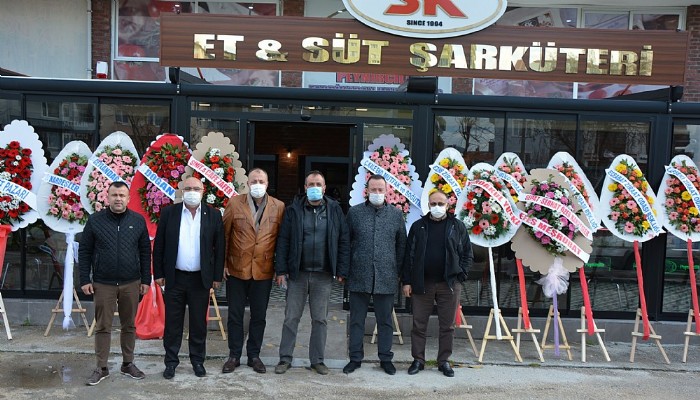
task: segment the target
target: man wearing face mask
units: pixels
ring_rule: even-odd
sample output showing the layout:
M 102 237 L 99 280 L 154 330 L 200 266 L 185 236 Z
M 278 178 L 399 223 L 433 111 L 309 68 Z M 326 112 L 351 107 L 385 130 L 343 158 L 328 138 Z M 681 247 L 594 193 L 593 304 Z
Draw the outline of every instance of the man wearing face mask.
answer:
M 325 180 L 320 171 L 311 171 L 305 178 L 305 195 L 298 196 L 286 210 L 277 241 L 275 264 L 278 285 L 288 284 L 284 323 L 279 351 L 280 359 L 274 373 L 283 374 L 291 367 L 296 340 L 298 325 L 308 297 L 312 326 L 309 344 L 309 357 L 311 369 L 322 375 L 328 374 L 328 369 L 324 362 L 324 354 L 327 331 L 327 313 L 333 277 L 338 275 L 338 271 L 346 271 L 349 257 L 349 243 L 347 226 L 343 212 L 338 202 L 325 196 Z
M 224 234 L 221 214 L 217 209 L 201 203 L 203 188 L 202 181 L 193 177 L 188 177 L 183 184 L 183 203 L 171 205 L 162 209 L 155 237 L 153 251 L 153 267 L 154 277 L 159 285 L 166 286 L 164 297 L 165 307 L 165 325 L 163 341 L 165 352 L 163 378 L 172 379 L 179 361 L 178 355 L 182 342 L 185 308 L 189 309 L 189 357 L 196 377 L 202 377 L 207 374 L 203 364 L 206 356 L 207 314 L 209 306 L 210 289 L 219 289 L 223 276 L 224 250 Z
M 393 354 L 391 350 L 393 338 L 392 309 L 399 282 L 399 274 L 406 242 L 406 230 L 403 213 L 396 208 L 386 204 L 385 197 L 387 186 L 385 179 L 380 175 L 373 175 L 368 179 L 367 186 L 368 200 L 364 203 L 353 206 L 348 213 L 347 219 L 350 237 L 351 254 L 349 266 L 349 271 L 340 271 L 339 276 L 347 278 L 349 294 L 350 312 L 349 353 L 350 361 L 342 371 L 349 374 L 360 368 L 364 356 L 363 343 L 365 328 L 365 321 L 371 299 L 372 300 L 378 328 L 378 355 L 381 367 L 388 375 L 393 375 L 397 372 L 392 362 Z
M 436 303 L 439 327 L 439 340 L 437 360 L 438 370 L 448 377 L 454 377 L 454 372 L 448 360 L 452 352 L 455 316 L 460 296 L 461 286 L 472 263 L 472 250 L 467 230 L 464 224 L 452 215 L 447 213 L 448 201 L 447 195 L 439 190 L 429 195 L 430 212 L 414 223 L 409 232 L 403 265 L 402 278 L 404 296 L 412 298 L 413 324 L 411 334 L 413 362 L 407 371 L 411 376 L 424 369 L 426 333 L 429 318 Z
M 224 215 L 223 220 L 226 237 L 226 257 L 224 274 L 226 278 L 226 292 L 228 303 L 228 321 L 227 319 L 229 356 L 222 368 L 222 373 L 232 373 L 239 365 L 243 350 L 244 332 L 244 315 L 246 303 L 250 303 L 250 317 L 247 344 L 247 363 L 255 372 L 265 373 L 266 369 L 259 357 L 266 325 L 266 315 L 274 272 L 274 256 L 277 237 L 284 212 L 284 203 L 267 194 L 268 180 L 267 172 L 259 168 L 253 168 L 248 176 L 249 193 L 236 196 L 229 200 Z

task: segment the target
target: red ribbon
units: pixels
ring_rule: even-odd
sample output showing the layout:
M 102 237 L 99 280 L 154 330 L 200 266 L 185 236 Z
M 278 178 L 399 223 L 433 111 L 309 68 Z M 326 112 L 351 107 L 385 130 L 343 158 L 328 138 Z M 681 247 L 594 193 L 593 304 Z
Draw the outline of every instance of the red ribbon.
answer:
M 520 296 L 522 311 L 523 320 L 525 329 L 530 329 L 531 327 L 529 316 L 529 312 L 528 308 L 526 291 L 524 274 L 523 267 L 521 259 L 516 258 L 516 263 L 518 271 L 519 284 L 520 288 Z
M 579 270 L 579 274 L 585 311 L 587 323 L 587 332 L 589 336 L 594 335 L 595 331 L 593 316 L 589 294 L 585 273 L 583 265 Z
M 0 225 L 0 277 L 2 277 L 2 273 L 3 269 L 5 253 L 8 236 L 12 229 L 12 225 Z
M 695 322 L 696 334 L 700 334 L 700 312 L 698 304 L 698 299 L 696 278 L 694 268 L 693 251 L 692 246 L 692 242 L 689 238 L 687 241 L 687 250 L 689 266 L 690 279 L 692 299 L 694 316 Z
M 647 312 L 647 308 L 644 289 L 643 277 L 641 261 L 641 257 L 639 251 L 639 243 L 636 239 L 634 242 L 634 251 L 636 264 L 637 276 L 639 295 L 641 305 L 641 309 L 643 324 L 643 340 L 648 340 L 650 333 L 649 321 Z
M 459 327 L 460 326 L 462 325 L 461 313 L 462 307 L 460 303 L 456 309 L 455 321 L 455 325 Z

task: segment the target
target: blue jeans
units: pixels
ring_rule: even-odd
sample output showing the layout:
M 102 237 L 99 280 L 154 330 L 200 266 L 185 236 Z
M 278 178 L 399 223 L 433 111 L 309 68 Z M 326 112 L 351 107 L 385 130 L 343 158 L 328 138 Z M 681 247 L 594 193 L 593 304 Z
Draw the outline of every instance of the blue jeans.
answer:
M 316 364 L 324 361 L 324 353 L 327 335 L 327 314 L 332 284 L 332 277 L 330 273 L 324 272 L 308 272 L 300 271 L 295 280 L 289 280 L 286 296 L 285 318 L 282 333 L 279 352 L 281 361 L 292 362 L 298 329 L 298 325 L 308 298 L 310 313 L 312 321 L 312 326 L 309 344 L 309 359 L 311 364 Z

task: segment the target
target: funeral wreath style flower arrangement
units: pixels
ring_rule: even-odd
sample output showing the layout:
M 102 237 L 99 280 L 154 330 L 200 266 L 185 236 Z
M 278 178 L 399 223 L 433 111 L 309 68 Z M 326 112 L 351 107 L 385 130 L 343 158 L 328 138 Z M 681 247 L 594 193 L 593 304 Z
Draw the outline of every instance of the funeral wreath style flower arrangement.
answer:
M 31 149 L 22 147 L 18 141 L 10 141 L 4 148 L 0 149 L 0 179 L 11 182 L 28 190 L 32 190 L 33 186 L 31 180 L 33 165 L 31 158 L 32 153 Z M 11 225 L 16 222 L 23 222 L 22 216 L 30 210 L 29 206 L 14 196 L 3 193 L 0 199 L 0 224 L 7 225 Z
M 190 152 L 187 146 L 183 142 L 177 143 L 170 143 L 166 142 L 161 145 L 159 149 L 149 148 L 144 157 L 144 164 L 160 178 L 167 182 L 173 189 L 177 189 L 181 178 L 185 171 L 185 167 L 190 157 Z M 147 214 L 150 221 L 156 224 L 159 220 L 161 209 L 166 206 L 172 204 L 172 200 L 156 185 L 152 181 L 147 181 L 146 184 L 138 189 L 138 193 L 143 209 Z
M 481 236 L 484 241 L 495 241 L 506 235 L 512 236 L 509 219 L 504 208 L 490 191 L 479 185 L 471 184 L 466 188 L 466 196 L 464 201 L 459 204 L 458 218 L 465 224 L 471 237 Z M 474 166 L 469 172 L 470 182 L 481 180 L 491 185 L 498 193 L 502 195 L 501 200 L 507 200 L 507 194 L 505 185 L 497 176 L 490 165 L 481 163 Z M 483 166 L 491 167 L 489 170 Z M 476 239 L 476 243 L 482 240 Z
M 669 230 L 675 230 L 687 238 L 692 233 L 700 233 L 700 211 L 695 203 L 691 192 L 696 192 L 700 191 L 700 175 L 696 166 L 689 158 L 685 157 L 677 160 L 674 158 L 670 165 L 671 167 L 685 176 L 685 181 L 690 184 L 690 188 L 685 185 L 678 176 L 669 174 L 665 177 L 658 197 L 663 207 Z
M 113 171 L 120 176 L 127 185 L 131 183 L 138 161 L 136 154 L 120 145 L 106 145 L 100 152 L 96 154 L 96 157 Z M 107 193 L 109 186 L 112 182 L 110 178 L 97 168 L 93 168 L 89 174 L 87 180 L 87 198 L 91 209 L 98 213 L 104 208 L 109 206 L 108 194 Z
M 79 194 L 73 191 L 68 188 L 56 185 L 52 185 L 48 199 L 49 206 L 47 215 L 70 222 L 77 222 L 82 225 L 86 223 L 89 214 L 83 209 Z M 61 160 L 58 166 L 53 169 L 52 173 L 57 176 L 63 177 L 72 183 L 79 185 L 83 174 L 88 163 L 88 157 L 77 153 L 71 153 Z
M 217 176 L 225 181 L 239 193 L 240 185 L 236 180 L 235 168 L 233 162 L 233 156 L 226 154 L 222 155 L 220 148 L 209 148 L 204 157 L 199 161 L 212 170 Z M 203 200 L 211 206 L 220 209 L 225 208 L 230 198 L 209 180 L 205 178 L 203 174 L 197 171 L 193 171 L 192 176 L 202 181 L 204 187 Z
M 527 174 L 524 165 L 517 154 L 506 152 L 501 155 L 495 163 L 499 176 L 504 182 L 514 202 L 518 202 L 518 196 L 527 178 Z
M 455 215 L 457 202 L 462 190 L 466 186 L 468 169 L 464 160 L 460 152 L 453 148 L 446 148 L 439 153 L 433 164 L 429 166 L 430 170 L 421 198 L 421 207 L 424 214 L 429 212 L 428 202 L 429 195 L 437 191 L 441 191 L 447 195 L 448 203 L 448 212 Z

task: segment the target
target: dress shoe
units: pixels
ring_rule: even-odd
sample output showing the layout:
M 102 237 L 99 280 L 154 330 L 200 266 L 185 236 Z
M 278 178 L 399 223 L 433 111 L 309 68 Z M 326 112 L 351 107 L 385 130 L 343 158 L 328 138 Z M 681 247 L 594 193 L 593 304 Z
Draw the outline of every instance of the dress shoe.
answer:
M 443 362 L 438 366 L 438 370 L 442 372 L 446 377 L 454 377 L 454 371 L 451 366 L 449 362 Z
M 408 374 L 410 375 L 414 375 L 423 370 L 425 365 L 418 360 L 414 360 L 408 369 Z
M 204 364 L 193 364 L 193 368 L 194 372 L 197 377 L 202 377 L 206 376 L 206 371 L 203 365 Z
M 163 374 L 163 378 L 168 379 L 173 379 L 175 375 L 175 371 L 176 367 L 174 366 L 166 366 L 164 371 Z
M 356 369 L 361 368 L 361 362 L 357 361 L 350 361 L 343 369 L 343 373 L 348 374 L 349 374 L 355 371 Z
M 222 369 L 222 373 L 232 373 L 239 365 L 240 367 L 240 359 L 235 357 L 229 357 L 225 363 L 224 364 Z
M 266 371 L 266 367 L 258 357 L 253 357 L 255 358 L 249 358 L 247 362 L 247 366 L 251 367 L 255 372 L 260 373 L 265 373 Z
M 391 375 L 395 375 L 396 371 L 395 367 L 391 361 L 382 361 L 381 363 L 380 361 L 380 366 L 387 374 Z

